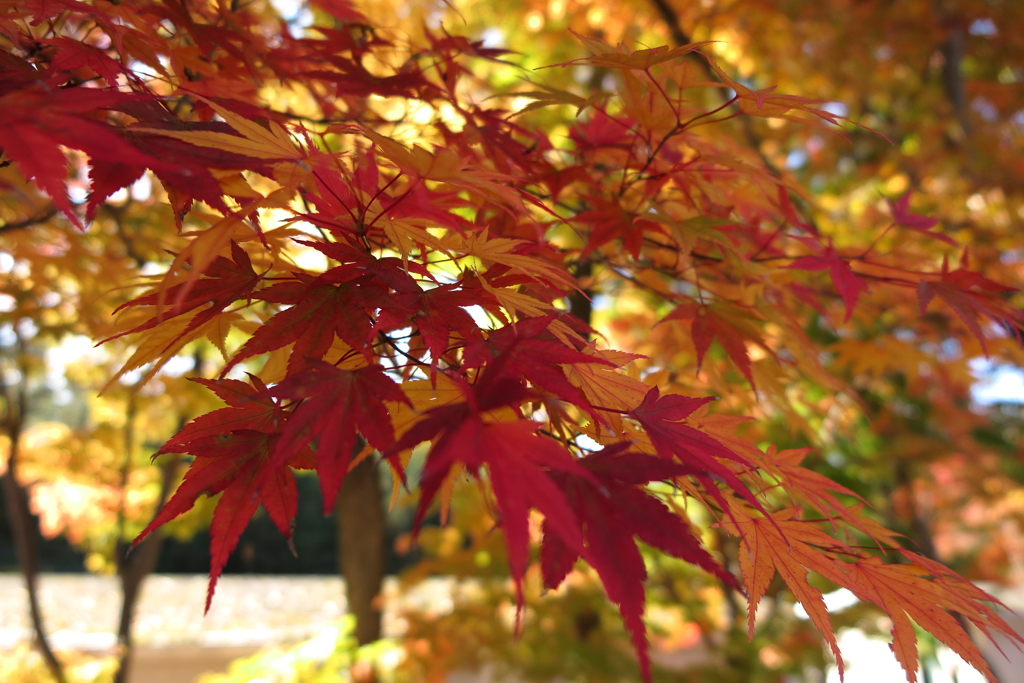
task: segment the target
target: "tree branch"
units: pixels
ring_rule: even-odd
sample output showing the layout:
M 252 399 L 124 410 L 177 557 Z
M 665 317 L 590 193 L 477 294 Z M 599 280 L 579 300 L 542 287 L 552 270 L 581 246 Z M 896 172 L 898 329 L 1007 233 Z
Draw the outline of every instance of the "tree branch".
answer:
M 682 29 L 677 13 L 666 0 L 651 0 L 667 27 L 675 43 L 680 46 L 692 43 L 691 37 Z
M 943 57 L 942 76 L 944 92 L 954 111 L 954 115 L 965 137 L 971 134 L 971 125 L 967 115 L 967 99 L 965 79 L 962 70 L 962 63 L 965 56 L 966 42 L 966 35 L 963 17 L 959 15 L 954 2 L 937 2 L 937 8 L 940 22 L 948 26 L 949 31 L 939 50 Z M 963 142 L 961 138 L 953 142 Z
M 27 228 L 32 227 L 38 224 L 44 223 L 54 217 L 57 213 L 57 209 L 52 207 L 40 216 L 2 225 L 0 228 L 0 234 Z
M 665 23 L 674 42 L 679 46 L 690 44 L 692 40 L 690 35 L 682 28 L 678 15 L 667 0 L 650 0 Z M 750 117 L 741 115 L 737 117 L 751 150 L 757 154 L 762 163 L 777 176 L 781 177 L 781 170 L 761 149 L 763 140 L 754 129 Z M 701 65 L 709 79 L 722 84 L 719 89 L 725 102 L 730 100 L 732 91 L 723 83 L 717 73 L 712 69 L 708 68 L 706 63 L 700 60 L 696 53 L 691 53 L 690 57 L 697 63 Z M 791 201 L 802 209 L 805 217 L 814 230 L 817 230 L 817 225 L 803 198 L 787 188 Z M 738 102 L 733 101 L 731 106 L 737 114 L 743 114 Z

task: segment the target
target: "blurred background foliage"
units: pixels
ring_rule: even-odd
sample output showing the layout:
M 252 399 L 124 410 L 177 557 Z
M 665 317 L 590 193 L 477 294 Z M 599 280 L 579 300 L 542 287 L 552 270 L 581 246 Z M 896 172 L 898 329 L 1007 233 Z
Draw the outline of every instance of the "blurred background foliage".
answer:
M 1024 3 L 1007 0 L 771 0 L 505 0 L 500 2 L 379 0 L 366 8 L 386 29 L 416 37 L 436 26 L 511 50 L 506 65 L 480 61 L 475 69 L 479 99 L 498 93 L 513 111 L 527 105 L 515 92 L 534 88 L 524 78 L 587 95 L 616 87 L 614 75 L 592 67 L 534 71 L 587 54 L 569 32 L 642 47 L 711 39 L 708 49 L 741 83 L 817 98 L 862 127 L 846 126 L 840 136 L 771 118 L 732 127 L 733 143 L 810 189 L 809 214 L 839 247 L 915 252 L 923 263 L 941 261 L 943 250 L 876 227 L 887 222 L 885 198 L 912 191 L 918 211 L 942 218 L 941 230 L 967 246 L 960 256 L 996 281 L 1021 282 L 1024 272 Z M 115 572 L 118 554 L 145 524 L 181 468 L 176 456 L 149 457 L 189 418 L 213 407 L 211 396 L 186 378 L 212 375 L 224 339 L 193 343 L 148 384 L 135 391 L 141 373 L 129 374 L 98 393 L 132 349 L 117 340 L 95 350 L 86 340 L 106 338 L 112 310 L 131 293 L 117 287 L 140 267 L 159 270 L 168 212 L 146 179 L 110 198 L 84 236 L 64 221 L 47 219 L 25 231 L 10 227 L 48 212 L 46 200 L 8 169 L 0 169 L 0 361 L 3 373 L 4 453 L 16 442 L 42 539 L 41 559 L 44 570 Z M 751 356 L 761 395 L 735 389 L 742 382 L 717 344 L 698 376 L 709 392 L 722 396 L 720 411 L 751 416 L 746 436 L 784 448 L 819 447 L 808 459 L 817 470 L 863 496 L 886 526 L 907 536 L 907 544 L 976 580 L 1024 584 L 1024 461 L 1021 457 L 1024 353 L 1007 338 L 991 340 L 987 354 L 974 340 L 922 322 L 911 301 L 873 293 L 850 324 L 838 326 L 836 311 L 821 311 L 802 332 L 827 348 L 822 361 L 857 391 L 851 400 L 827 383 L 787 377 L 773 360 Z M 404 637 L 358 653 L 342 627 L 327 641 L 253 658 L 203 683 L 239 683 L 254 679 L 315 683 L 366 659 L 383 679 L 441 681 L 450 670 L 484 668 L 533 680 L 620 681 L 635 675 L 635 661 L 626 635 L 591 571 L 577 571 L 560 591 L 541 596 L 539 577 L 530 575 L 522 636 L 512 634 L 512 603 L 501 542 L 477 489 L 456 489 L 449 525 L 424 529 L 415 550 L 408 536 L 410 501 L 400 500 L 390 516 L 390 569 L 411 584 L 426 576 L 453 576 L 466 581 L 447 610 L 404 613 Z M 781 582 L 772 584 L 752 642 L 747 641 L 741 600 L 687 565 L 649 553 L 648 613 L 658 681 L 823 681 L 829 662 L 810 622 L 800 617 Z M 639 287 L 594 300 L 593 323 L 613 347 L 645 354 L 636 370 L 646 375 L 670 367 L 696 373 L 695 352 L 682 327 L 654 324 L 668 313 Z M 264 517 L 250 525 L 225 571 L 278 573 L 337 572 L 337 542 L 332 520 L 323 518 L 315 481 L 302 476 L 295 559 Z M 213 507 L 209 501 L 170 524 L 156 569 L 162 572 L 205 572 L 208 567 L 204 535 Z M 554 145 L 567 145 L 575 111 L 563 106 L 528 112 L 520 120 L 550 130 Z M 41 681 L 45 668 L 27 650 L 2 657 L 0 678 L 7 681 Z M 858 604 L 834 614 L 838 626 L 888 632 L 879 615 Z M 113 674 L 107 664 L 69 661 L 68 676 L 97 682 Z M 316 11 L 281 1 L 278 8 L 296 33 L 313 20 Z M 735 569 L 736 543 L 706 527 L 705 540 Z M 8 529 L 0 518 L 0 569 L 15 569 Z M 82 201 L 86 188 L 84 160 L 79 170 Z

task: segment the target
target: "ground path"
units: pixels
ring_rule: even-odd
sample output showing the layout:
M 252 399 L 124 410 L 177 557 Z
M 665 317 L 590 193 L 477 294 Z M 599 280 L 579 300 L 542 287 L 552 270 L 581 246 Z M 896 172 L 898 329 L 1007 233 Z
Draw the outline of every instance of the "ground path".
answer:
M 134 634 L 138 649 L 130 683 L 192 683 L 201 672 L 224 670 L 232 660 L 270 646 L 295 643 L 314 637 L 337 625 L 346 608 L 342 580 L 336 576 L 223 576 L 209 613 L 203 617 L 207 577 L 190 575 L 155 575 L 147 578 L 136 614 Z M 43 574 L 40 583 L 41 608 L 55 649 L 108 652 L 113 648 L 121 598 L 116 577 L 81 574 Z M 396 612 L 406 610 L 443 614 L 453 609 L 453 597 L 459 590 L 454 580 L 438 578 L 422 582 L 412 590 L 400 593 L 396 579 L 385 582 L 384 635 L 400 636 L 405 625 Z M 903 678 L 885 644 L 848 631 L 840 642 L 848 665 L 847 683 L 899 683 Z M 25 590 L 20 575 L 0 573 L 0 654 L 30 639 Z M 1010 647 L 1006 651 L 1014 661 L 1008 662 L 990 648 L 985 648 L 1003 683 L 1024 683 L 1024 655 Z M 692 650 L 658 653 L 663 664 L 685 666 L 703 654 Z M 1006 592 L 987 586 L 1020 615 L 1024 615 L 1024 588 Z M 951 673 L 959 668 L 959 683 L 981 679 L 973 670 L 965 671 L 953 658 L 943 667 Z M 450 676 L 449 683 L 480 683 L 490 677 L 463 673 Z M 953 682 L 951 677 L 935 671 L 933 683 Z M 1006 615 L 1013 624 L 1024 630 L 1024 617 Z

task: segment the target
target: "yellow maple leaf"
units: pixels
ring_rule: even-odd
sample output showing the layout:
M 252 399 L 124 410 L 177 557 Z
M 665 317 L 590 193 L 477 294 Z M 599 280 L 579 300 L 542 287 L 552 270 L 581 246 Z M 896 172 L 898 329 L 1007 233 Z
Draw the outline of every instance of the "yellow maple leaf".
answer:
M 774 513 L 771 518 L 754 517 L 741 507 L 731 505 L 728 513 L 719 524 L 728 532 L 741 538 L 739 558 L 740 570 L 748 595 L 748 636 L 753 637 L 757 606 L 766 592 L 773 577 L 778 572 L 794 596 L 804 608 L 815 627 L 821 632 L 836 658 L 839 675 L 843 675 L 844 667 L 837 640 L 821 592 L 806 581 L 809 568 L 830 578 L 839 575 L 830 557 L 817 548 L 835 548 L 841 544 L 809 524 L 796 519 L 797 508 Z
M 225 345 L 227 336 L 232 326 L 243 319 L 237 312 L 229 311 L 221 314 L 212 319 L 206 327 L 206 337 L 221 353 L 224 359 L 227 360 L 228 356 Z
M 149 363 L 153 364 L 140 381 L 139 387 L 147 382 L 174 356 L 188 343 L 205 335 L 207 330 L 216 318 L 191 330 L 185 331 L 193 319 L 202 309 L 195 309 L 184 314 L 170 318 L 141 335 L 138 347 L 121 368 L 102 389 L 100 393 L 104 392 L 115 382 L 129 372 Z
M 267 128 L 247 119 L 205 98 L 200 98 L 215 110 L 238 135 L 208 131 L 179 131 L 163 129 L 138 127 L 131 129 L 138 132 L 144 132 L 177 139 L 198 146 L 217 149 L 228 152 L 261 159 L 274 160 L 291 160 L 298 161 L 306 157 L 305 153 L 296 146 L 290 134 L 279 124 L 272 120 L 268 121 Z
M 483 234 L 471 234 L 465 239 L 463 247 L 465 253 L 483 260 L 504 265 L 515 271 L 533 278 L 543 278 L 566 287 L 573 287 L 576 281 L 566 272 L 554 264 L 533 256 L 511 253 L 527 241 L 508 238 L 497 238 L 489 239 L 485 230 Z
M 599 409 L 604 408 L 610 409 L 599 414 L 618 436 L 625 432 L 624 418 L 617 411 L 630 411 L 641 404 L 649 389 L 644 383 L 629 376 L 619 368 L 596 363 L 579 363 L 562 366 L 570 383 L 581 390 L 589 403 Z M 591 345 L 583 350 L 586 354 L 599 356 L 614 363 L 625 360 L 625 364 L 634 358 L 625 359 L 614 352 L 606 352 L 598 350 Z

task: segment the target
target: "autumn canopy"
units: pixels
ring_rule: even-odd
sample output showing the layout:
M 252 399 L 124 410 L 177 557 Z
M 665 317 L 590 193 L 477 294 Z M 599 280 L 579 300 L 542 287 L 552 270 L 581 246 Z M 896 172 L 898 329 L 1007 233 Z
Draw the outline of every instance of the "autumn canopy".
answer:
M 988 676 L 991 671 L 965 627 L 1019 639 L 995 611 L 991 597 L 885 527 L 861 495 L 806 465 L 835 437 L 888 395 L 862 378 L 905 372 L 903 391 L 966 392 L 964 381 L 943 369 L 952 343 L 967 358 L 1016 358 L 1024 329 L 1019 274 L 982 247 L 972 225 L 950 222 L 922 195 L 920 170 L 842 204 L 778 162 L 782 131 L 816 149 L 901 149 L 883 117 L 847 119 L 848 108 L 740 76 L 717 42 L 693 42 L 677 27 L 656 46 L 607 43 L 596 33 L 561 31 L 565 61 L 541 70 L 516 70 L 514 55 L 459 34 L 459 21 L 408 33 L 341 0 L 313 0 L 311 27 L 288 26 L 269 4 L 161 0 L 0 2 L 0 133 L 3 248 L 16 259 L 55 266 L 12 294 L 4 322 L 34 316 L 40 287 L 81 270 L 74 322 L 37 322 L 38 334 L 84 333 L 124 353 L 107 386 L 159 383 L 164 366 L 206 344 L 220 356 L 218 367 L 191 377 L 212 400 L 154 453 L 190 455 L 184 479 L 136 539 L 136 544 L 207 497 L 220 494 L 212 519 L 210 597 L 238 538 L 260 505 L 286 538 L 292 535 L 299 497 L 294 470 L 314 470 L 329 512 L 353 464 L 368 458 L 390 467 L 396 492 L 417 491 L 416 530 L 463 485 L 479 486 L 504 544 L 520 622 L 531 565 L 549 590 L 589 565 L 619 610 L 645 678 L 650 668 L 644 612 L 648 549 L 685 561 L 746 596 L 751 636 L 759 602 L 778 575 L 844 666 L 821 591 L 822 580 L 880 608 L 891 619 L 893 652 L 912 682 L 919 663 L 915 623 Z M 152 197 L 124 202 L 140 178 L 152 181 Z

